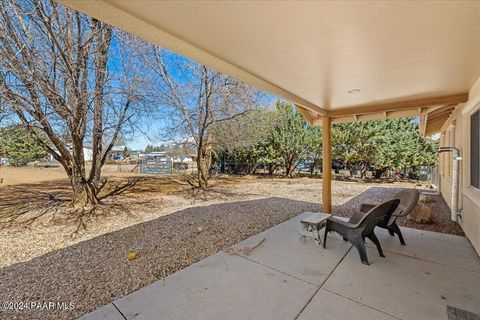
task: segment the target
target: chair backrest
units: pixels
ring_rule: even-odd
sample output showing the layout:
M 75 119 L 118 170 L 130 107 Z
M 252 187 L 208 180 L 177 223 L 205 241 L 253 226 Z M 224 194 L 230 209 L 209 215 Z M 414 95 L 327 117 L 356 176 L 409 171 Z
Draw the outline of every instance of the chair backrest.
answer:
M 395 199 L 399 199 L 400 203 L 392 215 L 395 216 L 405 216 L 409 214 L 415 207 L 419 199 L 420 193 L 417 189 L 406 189 L 397 193 L 393 198 Z
M 376 206 L 366 213 L 361 224 L 362 227 L 364 228 L 362 234 L 366 235 L 372 232 L 376 225 L 383 221 L 387 221 L 398 206 L 401 200 L 398 199 L 392 199 Z

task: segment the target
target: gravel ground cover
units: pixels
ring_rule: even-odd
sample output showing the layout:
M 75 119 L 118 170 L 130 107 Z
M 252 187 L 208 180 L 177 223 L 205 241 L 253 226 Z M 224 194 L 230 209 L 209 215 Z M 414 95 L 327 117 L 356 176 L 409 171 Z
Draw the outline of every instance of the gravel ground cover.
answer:
M 259 179 L 255 177 L 231 177 L 215 179 L 212 183 L 212 189 L 207 192 L 194 193 L 180 181 L 174 179 L 141 177 L 139 182 L 125 193 L 106 200 L 107 204 L 111 206 L 109 210 L 91 219 L 87 224 L 87 229 L 74 237 L 72 235 L 77 227 L 77 223 L 66 223 L 68 212 L 62 211 L 41 217 L 28 227 L 21 223 L 0 229 L 0 268 L 16 263 L 29 260 L 55 250 L 58 250 L 103 234 L 157 218 L 193 206 L 202 206 L 220 203 L 276 197 L 317 203 L 321 203 L 321 180 L 305 178 L 297 179 Z M 30 208 L 42 207 L 48 199 L 48 194 L 53 194 L 60 199 L 68 196 L 68 181 L 54 181 L 37 185 L 27 185 L 4 188 L 0 194 L 0 208 L 21 205 Z M 339 205 L 372 187 L 366 184 L 334 182 L 332 186 L 333 202 L 335 206 Z M 19 220 L 27 218 L 21 216 Z
M 88 240 L 63 249 L 52 252 L 27 262 L 16 264 L 0 270 L 0 301 L 61 301 L 75 304 L 75 309 L 64 311 L 53 310 L 45 311 L 20 311 L 16 312 L 0 311 L 0 319 L 74 319 L 79 316 L 126 294 L 132 292 L 206 257 L 298 214 L 305 211 L 319 211 L 319 204 L 280 198 L 269 198 L 265 199 L 235 202 L 190 208 L 162 217 Z M 138 253 L 137 259 L 129 261 L 126 256 L 133 250 Z
M 440 195 L 432 195 L 432 202 L 425 204 L 432 209 L 433 217 L 433 222 L 429 224 L 417 224 L 413 221 L 409 221 L 406 217 L 402 217 L 396 220 L 400 226 L 425 230 L 444 233 L 465 236 L 459 224 L 451 221 L 450 210 L 444 200 Z M 352 211 L 360 207 L 360 203 L 380 203 L 392 198 L 396 193 L 402 190 L 402 188 L 397 188 L 373 187 L 359 194 L 342 205 L 334 208 L 334 213 L 343 216 L 350 216 Z
M 60 311 L 33 311 L 11 312 L 0 311 L 0 319 L 73 319 L 96 308 L 183 268 L 220 250 L 305 211 L 321 211 L 321 180 L 304 178 L 298 179 L 260 179 L 253 177 L 230 177 L 226 179 L 216 179 L 211 190 L 207 192 L 194 193 L 176 181 L 146 179 L 124 194 L 110 199 L 108 203 L 117 209 L 89 220 L 87 230 L 75 237 L 71 237 L 74 226 L 62 222 L 61 218 L 43 217 L 28 227 L 14 226 L 0 231 L 0 301 L 53 301 L 74 302 L 74 310 Z M 371 184 L 334 181 L 332 187 L 335 214 L 347 216 L 363 202 L 375 203 L 389 198 L 404 187 L 413 187 L 413 184 Z M 461 227 L 450 221 L 448 208 L 441 197 L 435 197 L 433 202 L 428 204 L 434 211 L 434 223 L 427 225 L 417 225 L 403 219 L 398 223 L 404 226 L 462 235 Z M 139 253 L 137 259 L 129 261 L 126 257 L 131 250 Z

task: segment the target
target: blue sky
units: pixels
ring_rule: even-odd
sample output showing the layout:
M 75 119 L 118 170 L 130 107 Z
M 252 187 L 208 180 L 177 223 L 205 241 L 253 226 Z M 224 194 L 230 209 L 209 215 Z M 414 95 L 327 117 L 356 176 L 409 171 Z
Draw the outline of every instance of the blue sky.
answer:
M 134 150 L 145 149 L 146 146 L 150 144 L 157 145 L 171 141 L 170 131 L 162 113 L 153 113 L 148 115 L 146 121 L 141 121 L 142 127 L 135 130 L 134 134 L 124 137 L 125 142 L 128 147 Z M 167 67 L 172 77 L 179 81 L 188 81 L 188 74 L 186 75 L 178 68 L 178 64 L 183 64 L 183 62 L 189 62 L 192 61 L 178 54 L 165 50 L 163 57 Z M 118 55 L 118 49 L 121 44 L 114 38 L 111 45 L 111 50 L 109 62 L 109 68 L 111 72 L 123 72 Z M 265 94 L 265 96 L 260 103 L 266 107 L 272 105 L 278 98 L 271 94 Z M 146 67 L 145 69 L 145 73 L 151 72 Z M 163 112 L 168 112 L 168 110 L 164 110 Z

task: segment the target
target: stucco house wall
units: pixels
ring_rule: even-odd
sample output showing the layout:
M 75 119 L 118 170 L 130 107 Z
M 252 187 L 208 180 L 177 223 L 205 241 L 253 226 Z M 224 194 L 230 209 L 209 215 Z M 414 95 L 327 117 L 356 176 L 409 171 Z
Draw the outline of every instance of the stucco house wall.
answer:
M 480 77 L 469 92 L 469 101 L 455 111 L 447 122 L 441 133 L 440 146 L 452 146 L 458 148 L 462 159 L 459 164 L 459 189 L 458 208 L 461 213 L 461 217 L 458 222 L 473 245 L 478 253 L 480 253 L 480 190 L 472 186 L 470 182 L 470 157 L 471 153 L 470 148 L 470 124 L 472 114 L 480 109 Z M 443 197 L 449 206 L 451 206 L 452 162 L 452 153 L 443 153 L 439 155 L 439 189 Z

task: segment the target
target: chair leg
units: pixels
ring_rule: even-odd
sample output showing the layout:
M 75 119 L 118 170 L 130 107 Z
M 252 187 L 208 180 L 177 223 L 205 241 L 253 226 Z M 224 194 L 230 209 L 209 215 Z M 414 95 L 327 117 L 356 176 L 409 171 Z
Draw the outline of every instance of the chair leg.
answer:
M 398 235 L 399 239 L 401 243 L 401 245 L 406 245 L 402 234 L 400 229 L 398 225 L 397 225 L 395 221 L 391 226 L 390 224 L 389 230 L 391 230 Z
M 388 232 L 391 236 L 395 236 L 395 234 L 393 230 L 389 228 L 387 228 Z
M 324 229 L 324 235 L 323 248 L 327 247 L 326 246 L 326 243 L 327 235 L 329 231 L 328 224 L 327 224 Z
M 361 262 L 366 265 L 369 265 L 369 263 L 366 251 L 365 244 L 361 237 L 357 237 L 351 240 L 351 241 L 358 251 L 361 259 Z
M 373 231 L 366 237 L 368 238 L 376 245 L 378 252 L 380 256 L 381 257 L 385 257 L 380 243 L 374 232 Z

